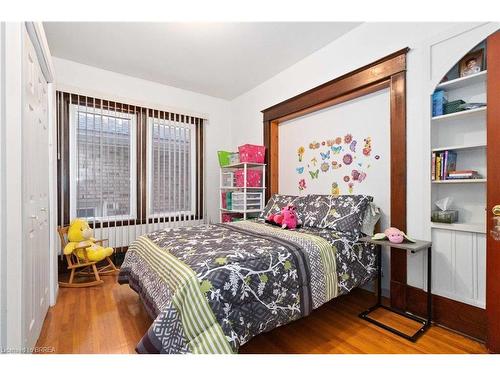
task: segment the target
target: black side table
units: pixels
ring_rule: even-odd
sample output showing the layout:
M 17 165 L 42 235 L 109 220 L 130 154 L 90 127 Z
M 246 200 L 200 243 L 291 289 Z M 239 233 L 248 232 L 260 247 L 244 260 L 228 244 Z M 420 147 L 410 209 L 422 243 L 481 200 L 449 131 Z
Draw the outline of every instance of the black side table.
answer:
M 378 277 L 377 286 L 377 303 L 359 315 L 359 317 L 412 342 L 416 342 L 419 337 L 428 330 L 431 325 L 432 319 L 432 299 L 431 286 L 432 264 L 431 253 L 432 243 L 428 241 L 421 241 L 417 240 L 415 243 L 405 242 L 398 244 L 394 244 L 387 240 L 374 240 L 369 237 L 363 237 L 358 241 L 374 244 L 377 248 L 377 273 Z M 405 311 L 388 306 L 382 305 L 382 274 L 381 270 L 382 260 L 382 246 L 387 246 L 404 250 L 414 253 L 427 249 L 427 318 L 423 319 Z M 410 336 L 367 316 L 378 308 L 382 308 L 395 313 L 422 324 L 422 326 L 416 333 Z

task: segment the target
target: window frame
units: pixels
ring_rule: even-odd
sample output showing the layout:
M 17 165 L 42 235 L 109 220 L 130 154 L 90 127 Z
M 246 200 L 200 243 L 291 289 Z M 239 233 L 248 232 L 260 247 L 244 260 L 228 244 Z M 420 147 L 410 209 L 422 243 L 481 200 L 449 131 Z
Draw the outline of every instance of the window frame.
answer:
M 138 219 L 137 214 L 137 118 L 136 114 L 127 113 L 117 110 L 108 110 L 88 104 L 73 103 L 69 103 L 69 150 L 71 150 L 69 160 L 69 208 L 70 220 L 76 218 L 77 208 L 76 200 L 77 188 L 76 169 L 78 152 L 77 151 L 77 135 L 78 113 L 83 112 L 101 116 L 105 116 L 123 118 L 131 120 L 130 129 L 130 149 L 129 153 L 130 163 L 130 213 L 125 215 L 103 216 L 87 217 L 86 220 L 103 223 Z
M 146 197 L 146 214 L 148 220 L 163 219 L 172 219 L 181 216 L 196 216 L 197 210 L 197 172 L 196 174 L 198 153 L 197 152 L 197 126 L 190 122 L 180 120 L 176 121 L 159 118 L 148 115 L 146 121 L 147 125 L 146 140 L 146 180 L 147 184 Z M 191 174 L 190 178 L 191 190 L 190 198 L 191 200 L 190 210 L 185 211 L 181 210 L 166 212 L 153 213 L 152 207 L 153 205 L 153 162 L 153 126 L 157 123 L 164 126 L 182 127 L 190 129 L 190 168 Z

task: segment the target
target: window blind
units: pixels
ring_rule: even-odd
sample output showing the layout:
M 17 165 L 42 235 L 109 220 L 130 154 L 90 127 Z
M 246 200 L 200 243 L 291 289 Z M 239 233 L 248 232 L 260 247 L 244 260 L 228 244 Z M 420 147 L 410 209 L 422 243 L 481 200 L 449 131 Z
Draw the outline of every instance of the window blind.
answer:
M 140 235 L 165 228 L 203 222 L 204 217 L 203 160 L 203 119 L 195 117 L 70 93 L 58 91 L 56 95 L 56 107 L 58 142 L 58 224 L 64 226 L 76 217 L 86 218 L 94 229 L 96 237 L 109 239 L 112 247 L 125 247 Z

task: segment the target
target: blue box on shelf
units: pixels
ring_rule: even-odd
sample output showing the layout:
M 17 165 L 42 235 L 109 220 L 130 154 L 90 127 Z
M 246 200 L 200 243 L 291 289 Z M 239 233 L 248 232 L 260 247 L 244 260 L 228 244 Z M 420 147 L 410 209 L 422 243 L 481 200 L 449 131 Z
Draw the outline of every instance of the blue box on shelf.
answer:
M 447 97 L 447 93 L 443 90 L 438 90 L 433 93 L 432 98 L 432 116 L 439 116 L 444 114 L 444 105 L 448 102 Z

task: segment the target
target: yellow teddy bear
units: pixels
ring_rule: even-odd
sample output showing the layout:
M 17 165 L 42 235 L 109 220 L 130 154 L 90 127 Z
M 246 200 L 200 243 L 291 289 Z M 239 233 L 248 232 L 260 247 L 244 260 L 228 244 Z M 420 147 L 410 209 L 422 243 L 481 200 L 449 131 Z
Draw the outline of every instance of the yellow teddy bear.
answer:
M 96 244 L 97 240 L 92 237 L 93 232 L 89 225 L 85 220 L 77 218 L 72 221 L 68 230 L 68 243 L 64 249 L 64 254 L 71 254 L 76 248 L 86 246 L 88 260 L 98 262 L 113 254 L 113 248 L 109 247 L 103 247 Z M 85 262 L 85 258 L 83 249 L 76 250 L 76 256 Z

